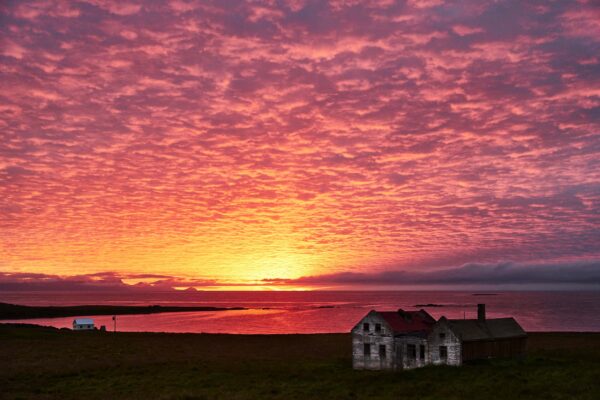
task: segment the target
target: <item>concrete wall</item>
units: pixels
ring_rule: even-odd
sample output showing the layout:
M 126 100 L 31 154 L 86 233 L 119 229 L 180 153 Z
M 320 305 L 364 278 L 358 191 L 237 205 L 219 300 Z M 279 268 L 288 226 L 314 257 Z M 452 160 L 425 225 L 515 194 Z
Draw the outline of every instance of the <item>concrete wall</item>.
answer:
M 389 369 L 395 369 L 396 354 L 393 333 L 382 318 L 376 313 L 370 312 L 352 329 L 352 341 L 353 369 L 368 369 L 372 370 Z M 365 357 L 364 350 L 364 343 L 370 344 L 370 354 Z M 380 357 L 379 350 L 379 345 L 385 345 L 385 357 Z M 381 324 L 381 329 L 380 333 L 375 331 L 376 324 Z M 364 322 L 369 324 L 369 330 L 364 330 L 363 326 Z
M 437 365 L 444 364 L 457 366 L 462 364 L 462 349 L 460 340 L 452 333 L 447 324 L 439 320 L 434 326 L 434 327 L 428 338 L 430 352 L 429 353 L 430 360 L 432 364 Z M 440 357 L 440 346 L 446 346 L 447 350 L 447 358 L 445 360 Z
M 402 336 L 396 338 L 396 360 L 398 368 L 407 369 L 422 367 L 430 363 L 429 346 L 426 338 L 424 338 L 413 336 Z M 409 345 L 415 345 L 415 357 L 413 358 L 409 352 Z M 421 356 L 420 346 L 424 346 L 424 357 Z

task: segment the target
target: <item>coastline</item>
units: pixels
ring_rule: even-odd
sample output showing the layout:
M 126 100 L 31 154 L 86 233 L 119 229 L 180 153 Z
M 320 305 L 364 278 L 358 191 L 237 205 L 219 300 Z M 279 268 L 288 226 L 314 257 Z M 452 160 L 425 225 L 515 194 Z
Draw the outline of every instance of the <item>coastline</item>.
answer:
M 218 307 L 200 306 L 196 307 L 192 306 L 162 306 L 158 305 L 146 306 L 89 305 L 65 306 L 29 306 L 5 303 L 0 303 L 0 321 L 5 320 L 44 318 L 55 318 L 85 315 L 126 315 L 151 314 L 171 312 L 209 312 L 239 310 L 247 310 L 247 308 L 241 307 Z

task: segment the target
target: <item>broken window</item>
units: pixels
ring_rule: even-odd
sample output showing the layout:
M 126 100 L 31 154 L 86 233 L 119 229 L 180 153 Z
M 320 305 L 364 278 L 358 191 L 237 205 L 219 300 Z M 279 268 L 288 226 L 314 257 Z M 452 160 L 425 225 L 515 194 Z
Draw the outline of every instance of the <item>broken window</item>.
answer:
M 369 328 L 369 323 L 363 323 L 363 330 L 365 331 L 369 331 L 370 327 Z
M 375 332 L 379 332 L 377 333 L 381 332 L 381 324 L 375 324 Z
M 364 356 L 366 357 L 370 357 L 371 353 L 370 344 L 366 343 L 364 343 Z
M 447 359 L 448 354 L 447 353 L 447 346 L 440 346 L 439 348 L 439 352 L 440 358 L 441 360 L 446 361 Z
M 416 358 L 416 345 L 412 344 L 407 344 L 407 355 L 408 359 L 413 360 L 417 359 Z
M 386 357 L 386 345 L 379 345 L 379 355 L 381 359 L 385 359 Z
M 420 359 L 424 360 L 425 358 L 425 345 L 420 345 Z
M 443 340 L 445 339 L 446 335 L 445 333 L 440 333 L 439 336 L 440 339 Z

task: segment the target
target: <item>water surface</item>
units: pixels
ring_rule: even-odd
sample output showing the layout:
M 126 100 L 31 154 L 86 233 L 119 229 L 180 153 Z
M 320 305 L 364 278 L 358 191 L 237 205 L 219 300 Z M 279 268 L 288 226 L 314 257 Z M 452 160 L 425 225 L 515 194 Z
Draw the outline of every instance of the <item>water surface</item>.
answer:
M 326 291 L 313 292 L 175 292 L 131 293 L 72 293 L 60 292 L 50 295 L 46 292 L 0 292 L 0 302 L 31 305 L 81 305 L 85 304 L 206 306 L 223 307 L 245 307 L 249 310 L 239 310 L 208 312 L 185 312 L 118 316 L 116 329 L 120 331 L 235 333 L 269 334 L 276 333 L 323 333 L 348 332 L 370 309 L 387 310 L 424 308 L 437 319 L 443 315 L 449 318 L 476 318 L 476 303 L 486 303 L 488 318 L 513 316 L 527 331 L 600 331 L 600 291 L 580 292 L 501 292 L 485 293 L 450 291 Z M 71 326 L 74 317 L 33 319 L 1 322 L 31 323 L 62 328 Z M 81 315 L 95 319 L 96 326 L 105 325 L 109 331 L 113 329 L 112 316 Z M 418 307 L 427 304 L 438 305 Z

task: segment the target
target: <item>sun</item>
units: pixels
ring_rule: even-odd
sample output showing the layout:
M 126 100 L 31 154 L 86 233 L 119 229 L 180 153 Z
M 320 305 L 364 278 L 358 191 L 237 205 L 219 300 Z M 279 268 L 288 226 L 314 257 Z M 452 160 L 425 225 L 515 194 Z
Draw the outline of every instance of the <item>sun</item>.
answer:
M 283 250 L 269 254 L 249 254 L 241 257 L 239 261 L 230 266 L 231 270 L 236 271 L 235 275 L 240 278 L 260 281 L 268 279 L 292 279 L 300 277 L 307 274 L 312 269 L 309 265 L 312 260 L 308 257 L 301 254 L 294 254 Z

